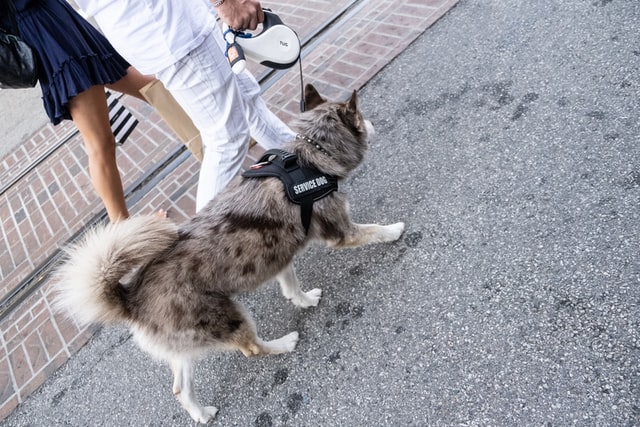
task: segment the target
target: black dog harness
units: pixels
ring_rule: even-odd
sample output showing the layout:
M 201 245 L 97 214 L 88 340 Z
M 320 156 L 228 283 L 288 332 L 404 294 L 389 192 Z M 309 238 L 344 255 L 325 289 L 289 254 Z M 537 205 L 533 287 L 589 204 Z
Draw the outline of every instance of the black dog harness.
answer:
M 314 168 L 303 167 L 298 164 L 297 155 L 283 150 L 273 149 L 265 152 L 259 161 L 242 174 L 243 177 L 253 178 L 262 177 L 277 177 L 283 182 L 287 196 L 291 202 L 301 205 L 301 220 L 307 234 L 311 222 L 313 203 L 317 200 L 322 199 L 338 189 L 338 178 L 325 174 Z

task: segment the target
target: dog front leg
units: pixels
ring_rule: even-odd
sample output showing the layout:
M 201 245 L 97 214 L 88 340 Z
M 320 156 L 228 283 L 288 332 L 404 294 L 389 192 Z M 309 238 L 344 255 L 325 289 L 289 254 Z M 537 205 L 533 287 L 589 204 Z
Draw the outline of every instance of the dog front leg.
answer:
M 171 368 L 174 375 L 173 392 L 176 397 L 183 407 L 196 422 L 205 424 L 217 414 L 218 409 L 212 406 L 204 407 L 196 400 L 193 382 L 194 367 L 191 359 L 173 359 L 171 362 Z
M 367 244 L 389 242 L 399 239 L 403 232 L 405 225 L 402 221 L 391 225 L 365 224 L 353 224 L 352 232 L 348 234 L 341 240 L 329 242 L 329 246 L 336 248 L 352 248 L 362 246 Z
M 312 289 L 311 291 L 304 293 L 301 289 L 292 262 L 287 267 L 278 274 L 276 278 L 280 284 L 281 290 L 284 297 L 292 301 L 294 305 L 304 308 L 307 308 L 313 306 L 317 306 L 321 298 L 322 290 L 318 288 Z

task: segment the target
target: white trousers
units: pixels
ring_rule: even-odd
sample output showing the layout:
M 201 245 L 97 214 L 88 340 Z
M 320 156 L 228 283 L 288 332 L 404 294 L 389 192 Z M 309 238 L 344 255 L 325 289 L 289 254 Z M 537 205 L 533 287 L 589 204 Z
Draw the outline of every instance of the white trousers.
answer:
M 226 45 L 219 28 L 214 28 L 202 44 L 176 63 L 155 75 L 162 82 L 189 116 L 201 133 L 203 145 L 203 159 L 200 172 L 196 200 L 196 212 L 204 207 L 239 171 L 246 155 L 250 136 L 266 149 L 279 148 L 282 144 L 295 138 L 293 131 L 268 109 L 264 101 L 260 96 L 260 87 L 253 75 L 246 70 L 237 76 L 232 72 L 224 52 Z

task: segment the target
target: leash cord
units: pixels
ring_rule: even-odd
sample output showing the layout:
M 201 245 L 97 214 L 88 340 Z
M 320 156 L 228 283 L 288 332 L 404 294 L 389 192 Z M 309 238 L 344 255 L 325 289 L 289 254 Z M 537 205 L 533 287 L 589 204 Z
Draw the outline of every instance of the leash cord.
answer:
M 301 113 L 306 111 L 306 106 L 304 96 L 304 88 L 303 75 L 302 60 L 302 56 L 301 53 L 298 59 L 299 65 L 300 84 L 301 94 L 300 105 L 300 109 Z

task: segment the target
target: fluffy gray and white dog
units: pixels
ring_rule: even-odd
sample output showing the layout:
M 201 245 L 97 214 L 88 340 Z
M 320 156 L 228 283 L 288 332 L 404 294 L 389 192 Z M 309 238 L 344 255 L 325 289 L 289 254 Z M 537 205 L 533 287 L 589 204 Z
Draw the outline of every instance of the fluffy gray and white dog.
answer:
M 155 357 L 169 363 L 174 376 L 173 393 L 194 420 L 205 423 L 217 413 L 216 407 L 203 407 L 195 398 L 193 379 L 194 363 L 208 351 L 223 348 L 239 350 L 247 356 L 292 352 L 298 340 L 298 332 L 292 332 L 274 341 L 263 341 L 258 337 L 251 316 L 232 298 L 235 294 L 251 291 L 274 277 L 279 282 L 284 296 L 300 307 L 317 306 L 321 296 L 321 289 L 302 292 L 293 267 L 293 258 L 312 241 L 322 241 L 334 248 L 355 247 L 371 243 L 396 241 L 401 235 L 405 224 L 382 225 L 353 223 L 350 217 L 347 195 L 340 191 L 334 191 L 313 203 L 311 221 L 307 231 L 301 222 L 301 206 L 291 202 L 285 193 L 282 181 L 278 177 L 252 178 L 238 176 L 216 198 L 190 220 L 179 226 L 153 215 L 135 217 L 94 229 L 78 244 L 67 249 L 67 258 L 57 271 L 57 305 L 82 323 L 123 323 L 129 326 L 139 346 Z M 347 102 L 326 102 L 311 85 L 306 85 L 305 96 L 307 109 L 292 125 L 300 135 L 283 149 L 297 156 L 298 164 L 342 180 L 362 162 L 374 127 L 360 115 L 355 91 Z

